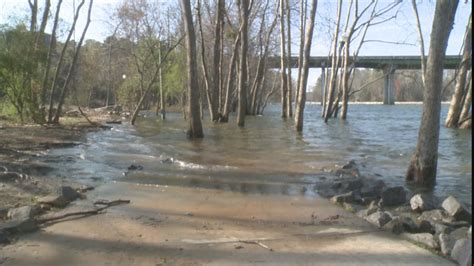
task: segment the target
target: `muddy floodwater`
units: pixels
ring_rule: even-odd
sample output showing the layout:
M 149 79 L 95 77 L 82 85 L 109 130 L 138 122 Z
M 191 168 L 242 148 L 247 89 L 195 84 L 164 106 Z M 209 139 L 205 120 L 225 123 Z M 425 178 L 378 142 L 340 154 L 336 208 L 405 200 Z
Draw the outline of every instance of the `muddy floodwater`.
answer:
M 292 120 L 282 121 L 279 115 L 279 105 L 268 106 L 264 116 L 246 118 L 245 129 L 237 128 L 234 116 L 228 124 L 212 124 L 205 118 L 205 139 L 198 141 L 188 141 L 185 137 L 186 124 L 179 113 L 169 113 L 166 121 L 161 121 L 151 113 L 139 118 L 135 128 L 128 124 L 113 125 L 113 130 L 88 133 L 86 144 L 70 148 L 52 150 L 38 159 L 56 168 L 53 175 L 78 179 L 87 182 L 99 182 L 115 180 L 152 185 L 179 186 L 227 190 L 244 193 L 297 195 L 315 197 L 316 174 L 352 159 L 363 166 L 363 173 L 379 177 L 390 184 L 404 184 L 403 176 L 416 143 L 421 113 L 421 105 L 398 104 L 393 106 L 377 105 L 350 105 L 348 121 L 344 122 L 334 119 L 326 125 L 320 117 L 320 104 L 310 104 L 306 106 L 304 132 L 300 135 L 295 133 Z M 433 192 L 437 196 L 455 195 L 470 207 L 472 198 L 472 153 L 471 130 L 454 130 L 441 127 L 437 184 Z M 142 166 L 143 170 L 127 171 L 131 164 Z M 446 116 L 448 105 L 442 105 L 442 122 Z

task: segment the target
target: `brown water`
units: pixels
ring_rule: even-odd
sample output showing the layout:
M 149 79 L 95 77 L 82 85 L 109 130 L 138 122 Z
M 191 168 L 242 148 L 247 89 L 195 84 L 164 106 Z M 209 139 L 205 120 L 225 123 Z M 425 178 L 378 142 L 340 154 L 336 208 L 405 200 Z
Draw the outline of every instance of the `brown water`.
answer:
M 178 113 L 167 114 L 167 121 L 161 121 L 150 113 L 139 119 L 135 128 L 127 124 L 114 126 L 113 130 L 89 133 L 87 145 L 51 151 L 43 159 L 57 168 L 56 175 L 72 177 L 87 181 L 101 181 L 118 180 L 155 185 L 186 186 L 219 189 L 249 193 L 315 196 L 315 185 L 320 172 L 352 159 L 365 166 L 363 173 L 377 176 L 392 184 L 404 184 L 403 176 L 416 143 L 422 105 L 351 105 L 348 121 L 333 120 L 326 124 L 320 119 L 320 105 L 307 105 L 305 116 L 305 128 L 302 134 L 295 134 L 292 120 L 283 121 L 279 116 L 279 106 L 269 106 L 264 116 L 247 117 L 245 129 L 238 128 L 232 116 L 229 124 L 213 124 L 204 119 L 205 139 L 197 141 L 188 141 L 185 136 L 186 123 Z M 438 196 L 455 195 L 470 206 L 472 198 L 472 146 L 470 130 L 454 130 L 441 127 L 437 184 L 433 192 Z M 132 164 L 143 166 L 143 170 L 127 172 L 127 167 Z M 444 122 L 448 106 L 443 105 L 442 118 Z

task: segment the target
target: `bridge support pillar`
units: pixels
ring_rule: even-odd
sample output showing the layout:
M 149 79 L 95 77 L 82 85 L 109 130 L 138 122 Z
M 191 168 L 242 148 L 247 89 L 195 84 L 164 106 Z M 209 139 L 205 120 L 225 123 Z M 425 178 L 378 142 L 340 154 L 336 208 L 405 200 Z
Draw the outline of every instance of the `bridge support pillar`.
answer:
M 383 99 L 383 103 L 386 105 L 393 105 L 395 102 L 395 96 L 394 79 L 394 75 L 396 68 L 396 66 L 392 65 L 388 65 L 383 69 L 384 77 L 384 82 Z
M 320 82 L 321 88 L 321 105 L 325 106 L 324 105 L 325 94 L 326 86 L 326 72 L 325 63 L 323 62 L 321 66 L 321 84 Z

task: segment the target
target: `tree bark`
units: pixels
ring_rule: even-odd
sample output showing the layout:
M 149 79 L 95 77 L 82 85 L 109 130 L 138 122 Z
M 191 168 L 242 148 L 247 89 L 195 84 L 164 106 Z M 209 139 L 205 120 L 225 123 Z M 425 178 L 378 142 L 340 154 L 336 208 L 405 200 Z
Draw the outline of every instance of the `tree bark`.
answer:
M 468 25 L 466 28 L 466 33 L 463 46 L 463 56 L 462 61 L 457 78 L 455 90 L 453 95 L 447 117 L 445 122 L 445 126 L 449 128 L 454 128 L 458 127 L 458 123 L 460 120 L 460 116 L 462 109 L 463 101 L 466 91 L 465 89 L 467 80 L 466 79 L 468 70 L 471 66 L 472 44 L 472 27 L 471 16 L 469 19 Z
M 463 121 L 467 119 L 469 115 L 470 109 L 471 111 L 472 99 L 472 68 L 469 72 L 467 80 L 468 80 L 468 83 L 466 87 L 466 93 L 462 110 L 461 112 L 459 121 Z M 458 123 L 461 124 L 463 123 Z
M 287 64 L 286 62 L 288 74 L 287 79 L 287 91 L 288 89 L 287 98 L 287 112 L 286 116 L 289 117 L 293 117 L 292 98 L 292 93 L 293 85 L 292 87 L 291 62 L 291 44 L 292 46 L 291 39 L 291 17 L 290 0 L 286 0 L 286 10 L 287 14 L 286 18 L 288 35 L 287 36 Z
M 424 89 L 424 98 L 422 115 L 417 144 L 415 152 L 412 158 L 406 174 L 406 181 L 414 181 L 415 184 L 425 186 L 433 186 L 436 182 L 440 119 L 441 101 L 441 97 L 444 59 L 449 37 L 454 21 L 455 14 L 459 0 L 437 0 L 436 5 L 435 12 L 432 26 L 431 37 L 425 76 L 426 85 Z
M 305 38 L 304 53 L 303 60 L 302 73 L 302 77 L 299 90 L 299 97 L 297 102 L 296 111 L 296 122 L 295 127 L 298 132 L 302 132 L 303 128 L 303 122 L 304 112 L 306 97 L 306 90 L 309 68 L 309 63 L 311 48 L 315 19 L 315 15 L 317 7 L 317 0 L 312 0 L 312 3 L 310 11 L 310 19 Z
M 221 76 L 220 66 L 221 58 L 221 38 L 223 27 L 223 14 L 225 6 L 225 0 L 217 0 L 217 13 L 215 25 L 214 39 L 213 58 L 213 69 L 212 92 L 212 112 L 215 115 L 212 117 L 212 121 L 217 122 L 220 116 L 219 111 L 220 88 L 221 80 L 220 82 Z
M 286 48 L 285 25 L 285 21 L 284 17 L 285 13 L 285 0 L 280 0 L 280 54 L 281 66 L 280 70 L 281 80 L 281 109 L 282 107 L 281 114 L 282 118 L 287 118 L 287 105 L 288 101 L 287 100 L 288 86 L 286 66 L 286 60 L 287 62 L 286 53 Z
M 241 51 L 239 69 L 239 80 L 238 103 L 238 108 L 237 123 L 239 127 L 245 127 L 245 119 L 247 100 L 247 94 L 248 82 L 247 77 L 248 73 L 247 64 L 248 38 L 248 32 L 249 10 L 249 0 L 240 0 L 240 8 L 239 8 L 241 23 L 241 40 L 240 45 Z
M 202 138 L 204 137 L 200 115 L 199 106 L 199 93 L 200 95 L 199 87 L 197 82 L 198 78 L 197 69 L 196 38 L 193 22 L 190 0 L 181 0 L 181 10 L 185 26 L 187 50 L 188 97 L 189 128 L 187 132 L 187 136 L 192 139 L 197 138 Z

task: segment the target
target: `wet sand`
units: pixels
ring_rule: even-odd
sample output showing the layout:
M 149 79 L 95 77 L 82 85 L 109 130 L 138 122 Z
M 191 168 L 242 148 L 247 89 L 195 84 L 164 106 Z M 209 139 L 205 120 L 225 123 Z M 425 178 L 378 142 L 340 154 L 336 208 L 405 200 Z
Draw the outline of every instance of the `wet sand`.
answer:
M 87 217 L 64 220 L 43 228 L 38 232 L 22 236 L 17 242 L 0 249 L 0 265 L 7 265 L 349 265 L 449 265 L 453 263 L 411 243 L 401 239 L 387 232 L 383 232 L 359 218 L 319 197 L 306 198 L 302 196 L 247 194 L 219 190 L 160 186 L 145 186 L 119 182 L 102 185 L 88 194 L 88 199 L 76 201 L 69 208 L 87 208 L 95 199 L 130 199 L 130 204 L 111 207 L 101 214 Z

